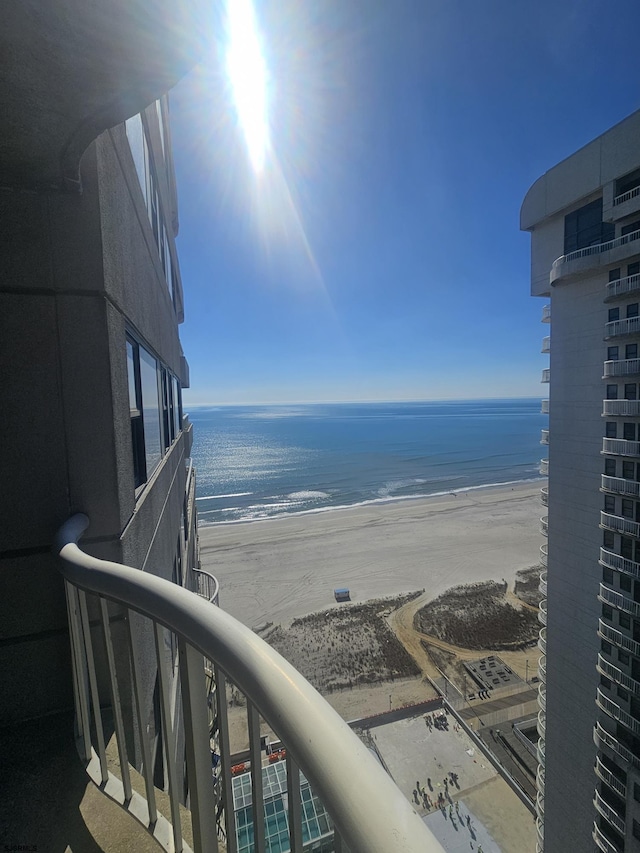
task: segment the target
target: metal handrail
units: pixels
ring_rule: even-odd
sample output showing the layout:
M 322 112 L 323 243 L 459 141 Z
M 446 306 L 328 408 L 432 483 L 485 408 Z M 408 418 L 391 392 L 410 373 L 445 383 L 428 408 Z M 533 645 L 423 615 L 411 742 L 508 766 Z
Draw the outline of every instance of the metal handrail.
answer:
M 194 569 L 192 570 L 196 578 L 198 585 L 197 593 L 202 597 L 206 599 L 209 603 L 219 605 L 219 583 L 216 577 L 201 569 Z
M 639 185 L 624 193 L 617 196 L 613 199 L 613 206 L 616 206 L 629 200 L 640 195 L 640 185 Z
M 606 283 L 606 293 L 608 298 L 611 298 L 629 293 L 640 288 L 640 274 L 635 274 Z
M 199 596 L 164 579 L 118 563 L 101 560 L 84 553 L 76 544 L 90 523 L 86 515 L 75 515 L 64 524 L 56 536 L 55 551 L 63 560 L 61 571 L 68 584 L 99 596 L 106 611 L 106 599 L 118 602 L 176 633 L 187 660 L 184 674 L 189 674 L 189 651 L 211 660 L 228 675 L 282 739 L 297 766 L 301 768 L 320 800 L 324 803 L 342 838 L 353 852 L 387 853 L 391 850 L 440 853 L 444 850 L 382 767 L 342 719 L 297 670 L 253 632 L 224 611 L 213 607 Z M 216 849 L 216 841 L 211 848 L 199 843 L 196 825 L 200 819 L 206 825 L 207 797 L 212 798 L 210 755 L 195 754 L 193 761 L 209 767 L 200 791 L 194 784 L 199 778 L 190 779 L 195 850 Z M 198 690 L 186 685 L 190 706 Z M 201 805 L 194 812 L 194 800 Z
M 604 362 L 603 379 L 615 376 L 628 376 L 640 374 L 640 359 L 626 359 L 622 360 L 608 360 Z
M 563 264 L 567 262 L 575 259 L 597 254 L 625 245 L 640 238 L 640 230 L 635 231 L 609 241 L 580 249 L 557 258 L 552 265 L 552 269 L 556 269 Z

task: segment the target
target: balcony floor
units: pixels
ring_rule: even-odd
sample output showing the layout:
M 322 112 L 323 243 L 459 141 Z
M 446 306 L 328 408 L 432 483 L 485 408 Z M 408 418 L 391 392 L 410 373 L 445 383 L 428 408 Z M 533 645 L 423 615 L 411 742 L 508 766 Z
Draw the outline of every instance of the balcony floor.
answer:
M 118 853 L 134 850 L 138 853 L 157 853 L 161 848 L 141 826 L 119 806 L 102 793 L 87 777 L 76 750 L 73 735 L 73 714 L 67 713 L 34 720 L 0 729 L 0 753 L 2 765 L 2 782 L 0 798 L 0 836 L 6 845 L 18 845 L 51 853 Z

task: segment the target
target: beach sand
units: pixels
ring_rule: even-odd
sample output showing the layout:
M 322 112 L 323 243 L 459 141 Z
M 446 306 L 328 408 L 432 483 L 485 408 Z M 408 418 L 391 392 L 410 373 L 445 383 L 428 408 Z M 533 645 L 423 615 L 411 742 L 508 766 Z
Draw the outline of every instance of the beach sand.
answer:
M 539 531 L 539 517 L 547 512 L 540 502 L 541 481 L 466 491 L 448 495 L 338 509 L 262 521 L 200 527 L 201 567 L 216 576 L 220 584 L 220 606 L 251 628 L 267 622 L 286 623 L 299 616 L 338 605 L 334 602 L 333 588 L 349 587 L 352 601 L 361 601 L 424 589 L 429 600 L 455 585 L 504 578 L 511 584 L 518 570 L 539 564 L 539 549 L 544 540 Z

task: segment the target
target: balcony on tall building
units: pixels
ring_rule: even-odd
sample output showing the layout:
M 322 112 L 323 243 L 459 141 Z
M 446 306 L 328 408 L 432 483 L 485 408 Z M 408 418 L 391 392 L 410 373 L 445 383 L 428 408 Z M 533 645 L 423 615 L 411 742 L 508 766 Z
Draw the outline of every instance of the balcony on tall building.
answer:
M 625 820 L 612 805 L 607 802 L 597 789 L 595 792 L 594 803 L 596 809 L 614 828 L 624 836 L 626 829 Z
M 545 354 L 549 354 L 551 350 L 550 349 L 550 336 L 545 336 L 542 341 L 542 344 L 541 353 Z
M 618 298 L 640 292 L 640 274 L 636 274 L 614 280 L 607 283 L 606 288 L 606 296 L 604 301 L 608 302 Z
M 636 335 L 640 334 L 640 317 L 631 317 L 619 320 L 614 320 L 605 324 L 604 335 L 604 339 L 607 340 L 618 337 L 625 337 L 631 335 Z
M 603 400 L 603 407 L 602 416 L 617 416 L 640 417 L 640 400 L 607 400 Z
M 541 683 L 538 688 L 538 705 L 542 710 L 546 710 L 546 684 Z
M 636 230 L 613 239 L 592 245 L 566 254 L 558 258 L 553 262 L 550 274 L 550 284 L 554 284 L 561 280 L 585 273 L 592 269 L 623 261 L 640 252 L 636 241 L 640 238 L 640 230 Z
M 598 654 L 597 668 L 599 672 L 625 689 L 630 691 L 636 695 L 640 695 L 640 683 L 624 672 L 620 668 L 615 666 L 605 659 L 602 653 Z
M 538 661 L 538 672 L 540 680 L 546 683 L 546 655 L 542 655 Z
M 596 755 L 595 771 L 597 776 L 614 790 L 619 795 L 623 798 L 626 798 L 627 785 L 609 769 L 605 765 L 600 757 Z
M 548 487 L 542 487 L 540 491 L 541 495 L 541 501 L 542 505 L 547 506 L 548 506 Z
M 193 845 L 196 853 L 217 850 L 219 834 L 227 839 L 226 850 L 237 849 L 225 683 L 230 680 L 246 698 L 253 802 L 263 803 L 260 722 L 261 718 L 279 735 L 286 750 L 287 788 L 291 850 L 302 850 L 305 842 L 300 814 L 300 777 L 302 772 L 333 821 L 336 848 L 343 843 L 350 849 L 384 853 L 393 850 L 441 853 L 443 849 L 370 751 L 298 671 L 253 632 L 213 604 L 218 592 L 215 579 L 201 572 L 197 579 L 199 594 L 149 573 L 87 555 L 76 544 L 88 523 L 86 516 L 74 516 L 60 529 L 56 545 L 66 590 L 73 661 L 78 750 L 89 777 L 168 849 L 185 849 L 182 836 L 184 783 L 182 754 L 185 758 Z M 143 672 L 135 650 L 131 625 L 134 621 L 155 638 L 161 725 L 158 732 L 168 785 L 168 815 L 161 815 L 156 794 L 149 730 L 141 715 Z M 142 755 L 142 791 L 135 790 L 129 752 L 132 741 L 138 741 Z M 253 831 L 257 849 L 265 850 L 266 810 L 253 808 Z M 184 721 L 184 749 L 178 746 L 171 720 L 179 713 Z M 117 774 L 107 755 L 110 732 L 117 748 Z M 131 673 L 132 696 L 120 681 L 124 671 Z M 212 734 L 219 750 L 212 753 Z M 212 780 L 212 764 L 220 770 Z
M 551 323 L 551 308 L 550 304 L 543 305 L 541 321 L 543 323 Z
M 603 438 L 602 452 L 606 454 L 633 457 L 640 457 L 640 442 L 622 439 L 617 439 Z
M 541 414 L 549 414 L 549 400 L 544 398 L 541 402 Z
M 601 582 L 599 593 L 599 599 L 603 602 L 611 605 L 624 612 L 632 615 L 640 619 L 640 603 L 629 598 L 616 590 L 612 589 Z
M 621 572 L 637 579 L 640 579 L 640 564 L 628 558 L 622 556 L 602 547 L 600 550 L 600 555 L 599 562 L 601 566 Z
M 542 429 L 541 432 L 540 444 L 544 445 L 548 445 L 549 443 L 549 430 L 547 429 Z
M 621 743 L 617 737 L 605 729 L 602 723 L 604 721 L 597 721 L 594 730 L 594 743 L 600 749 L 606 751 L 606 747 L 610 749 L 619 756 L 628 764 L 636 768 L 640 768 L 640 758 L 636 757 L 625 745 Z
M 544 476 L 548 475 L 549 471 L 549 459 L 541 459 L 539 465 L 539 473 Z
M 636 657 L 640 657 L 640 644 L 623 633 L 607 624 L 603 619 L 599 619 L 598 624 L 598 635 L 609 642 L 624 650 L 633 653 Z
M 623 848 L 609 840 L 604 833 L 596 823 L 593 824 L 593 839 L 599 849 L 604 853 L 623 853 Z
M 539 590 L 542 595 L 546 598 L 547 592 L 547 572 L 543 571 L 540 575 L 539 586 Z
M 538 643 L 538 647 L 542 654 L 546 654 L 546 643 L 547 627 L 540 629 Z
M 547 602 L 548 601 L 544 600 L 540 602 L 538 612 L 538 619 L 541 624 L 545 626 L 547 625 Z
M 609 530 L 640 539 L 640 523 L 628 518 L 608 513 L 601 511 L 600 518 L 600 528 Z
M 640 497 L 640 482 L 617 477 L 602 475 L 601 482 L 601 490 L 605 492 L 636 497 Z
M 550 368 L 547 368 L 542 370 L 541 383 L 549 383 L 550 381 Z
M 543 516 L 545 517 L 540 518 L 540 531 L 544 536 L 548 536 L 548 516 Z
M 542 565 L 546 567 L 548 563 L 548 543 L 544 543 L 544 544 L 540 546 L 540 561 Z
M 635 359 L 613 360 L 604 361 L 603 379 L 619 376 L 625 376 L 640 375 L 640 359 L 634 358 Z

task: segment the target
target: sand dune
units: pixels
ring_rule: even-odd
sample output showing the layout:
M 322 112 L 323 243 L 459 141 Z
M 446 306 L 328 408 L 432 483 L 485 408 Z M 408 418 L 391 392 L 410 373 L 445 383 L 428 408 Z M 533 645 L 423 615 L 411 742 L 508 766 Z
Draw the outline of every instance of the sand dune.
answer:
M 217 576 L 220 583 L 220 605 L 250 628 L 267 621 L 286 622 L 298 616 L 335 605 L 333 588 L 348 586 L 354 602 L 425 588 L 433 598 L 452 586 L 487 579 L 505 578 L 511 583 L 517 570 L 537 564 L 543 539 L 539 531 L 539 517 L 547 512 L 540 504 L 540 482 L 462 492 L 452 495 L 357 507 L 262 521 L 204 527 L 200 529 L 201 567 Z

